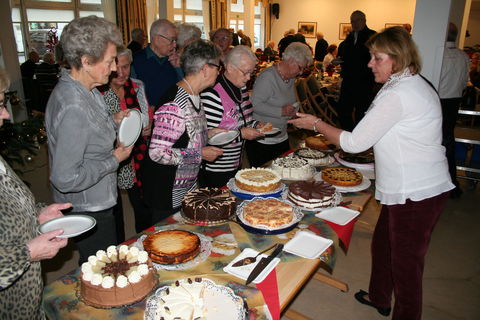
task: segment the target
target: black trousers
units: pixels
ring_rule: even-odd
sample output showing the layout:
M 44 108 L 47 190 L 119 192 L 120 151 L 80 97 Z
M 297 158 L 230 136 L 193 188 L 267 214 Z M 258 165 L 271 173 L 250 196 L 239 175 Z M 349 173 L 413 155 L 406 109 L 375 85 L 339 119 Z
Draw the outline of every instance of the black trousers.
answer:
M 342 83 L 341 88 L 340 95 L 337 107 L 341 128 L 347 131 L 352 131 L 357 123 L 362 119 L 366 111 L 370 105 L 373 99 L 373 83 L 369 83 L 369 81 L 363 83 L 345 79 Z
M 65 215 L 80 214 L 91 216 L 96 220 L 96 224 L 94 228 L 83 234 L 73 238 L 80 254 L 79 265 L 87 261 L 89 256 L 95 255 L 98 250 L 105 250 L 108 246 L 117 244 L 116 231 L 116 225 L 113 213 L 113 207 L 105 210 L 94 212 L 75 212 L 65 213 Z
M 198 179 L 199 185 L 202 188 L 208 187 L 211 188 L 213 187 L 220 188 L 226 185 L 230 179 L 234 177 L 238 170 L 219 172 L 207 171 L 206 169 L 202 168 L 199 173 Z
M 451 98 L 449 99 L 441 99 L 442 113 L 442 144 L 446 149 L 446 155 L 448 163 L 449 171 L 452 181 L 457 187 L 460 186 L 456 178 L 455 144 L 454 129 L 457 121 L 459 106 L 460 108 L 461 98 Z
M 290 150 L 289 140 L 286 140 L 280 143 L 271 145 L 267 144 L 263 144 L 258 142 L 254 140 L 250 140 L 246 142 L 246 150 L 249 162 L 251 167 L 260 167 L 266 163 L 276 158 L 280 155 Z

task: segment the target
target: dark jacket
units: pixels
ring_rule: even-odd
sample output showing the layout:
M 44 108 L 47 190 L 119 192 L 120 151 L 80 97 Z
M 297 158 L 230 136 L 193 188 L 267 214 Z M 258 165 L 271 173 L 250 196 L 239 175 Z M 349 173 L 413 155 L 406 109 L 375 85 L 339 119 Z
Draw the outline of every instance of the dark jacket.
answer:
M 364 29 L 358 32 L 358 37 L 356 43 L 353 31 L 349 34 L 343 43 L 342 48 L 341 57 L 343 61 L 341 75 L 344 80 L 359 81 L 364 81 L 371 82 L 372 86 L 375 79 L 371 70 L 367 65 L 370 59 L 370 54 L 368 49 L 365 45 L 365 43 L 370 37 L 376 33 L 376 32 L 370 29 L 366 26 Z
M 315 51 L 315 60 L 324 62 L 323 61 L 324 58 L 327 53 L 328 43 L 324 38 L 322 38 L 316 42 Z

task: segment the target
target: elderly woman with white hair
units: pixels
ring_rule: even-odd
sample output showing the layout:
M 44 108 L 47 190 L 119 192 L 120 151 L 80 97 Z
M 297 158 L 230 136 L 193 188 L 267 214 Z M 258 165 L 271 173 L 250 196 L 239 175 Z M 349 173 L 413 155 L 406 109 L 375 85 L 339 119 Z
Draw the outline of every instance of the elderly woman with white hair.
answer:
M 201 38 L 201 30 L 196 26 L 192 24 L 186 23 L 182 23 L 177 25 L 177 32 L 178 30 L 177 39 L 177 45 L 179 49 L 179 50 L 183 50 L 184 47 L 192 42 Z
M 102 96 L 96 87 L 107 83 L 111 72 L 116 70 L 117 47 L 122 46 L 122 37 L 116 26 L 102 18 L 90 16 L 71 21 L 63 30 L 61 40 L 66 59 L 71 67 L 71 71 L 64 70 L 58 84 L 53 91 L 47 104 L 45 120 L 48 137 L 50 176 L 53 198 L 57 202 L 71 202 L 73 207 L 72 213 L 92 216 L 97 222 L 96 227 L 87 233 L 74 238 L 80 253 L 80 264 L 98 250 L 117 243 L 115 232 L 115 223 L 112 210 L 117 200 L 117 181 L 116 172 L 120 163 L 129 157 L 132 147 L 127 148 L 120 144 L 114 149 L 117 127 L 123 118 L 128 115 L 128 111 L 119 112 L 113 118 L 108 112 Z
M 162 99 L 164 103 L 156 112 L 154 116 L 154 126 L 151 138 L 148 155 L 144 165 L 143 198 L 152 215 L 152 225 L 166 218 L 179 210 L 185 194 L 197 188 L 197 178 L 202 160 L 213 161 L 222 153 L 222 149 L 207 145 L 207 141 L 210 136 L 226 130 L 218 128 L 207 130 L 207 124 L 199 93 L 208 87 L 213 85 L 218 75 L 219 67 L 220 50 L 211 41 L 197 40 L 186 46 L 181 57 L 181 65 L 186 77 L 170 88 Z
M 148 140 L 151 133 L 151 123 L 153 119 L 153 110 L 149 105 L 146 96 L 144 85 L 142 81 L 130 77 L 131 64 L 133 59 L 131 50 L 123 47 L 118 50 L 116 60 L 117 70 L 111 74 L 109 85 L 99 87 L 107 106 L 109 114 L 114 115 L 121 111 L 134 109 L 140 111 L 143 128 L 142 133 L 137 140 L 134 145 L 131 156 L 128 160 L 121 163 L 117 175 L 118 187 L 123 190 L 127 190 L 128 196 L 134 212 L 135 220 L 135 231 L 139 233 L 150 226 L 150 220 L 144 206 L 140 191 L 142 184 L 141 169 L 148 147 Z M 114 209 L 117 231 L 117 237 L 119 242 L 123 242 L 125 237 L 124 232 L 124 228 L 123 215 L 120 196 L 118 198 L 117 205 Z
M 208 128 L 221 128 L 229 130 L 237 130 L 241 133 L 236 139 L 222 147 L 223 154 L 212 162 L 204 162 L 200 175 L 200 187 L 220 187 L 226 185 L 229 179 L 234 177 L 241 165 L 241 158 L 245 141 L 256 139 L 264 135 L 254 127 L 260 124 L 253 119 L 253 111 L 246 85 L 255 69 L 257 59 L 254 53 L 246 46 L 239 45 L 230 50 L 225 59 L 225 72 L 217 78 L 217 82 L 215 86 L 204 91 L 201 96 L 207 120 Z
M 312 54 L 310 48 L 305 44 L 298 42 L 294 42 L 288 46 L 283 54 L 282 59 L 279 63 L 265 69 L 259 76 L 255 82 L 252 97 L 254 119 L 264 122 L 272 123 L 274 127 L 280 129 L 280 133 L 273 136 L 268 136 L 257 140 L 247 141 L 246 148 L 249 161 L 251 166 L 258 167 L 275 158 L 290 149 L 287 131 L 287 122 L 291 117 L 295 116 L 296 109 L 294 105 L 296 101 L 294 85 L 296 77 L 300 76 L 306 67 L 312 63 Z

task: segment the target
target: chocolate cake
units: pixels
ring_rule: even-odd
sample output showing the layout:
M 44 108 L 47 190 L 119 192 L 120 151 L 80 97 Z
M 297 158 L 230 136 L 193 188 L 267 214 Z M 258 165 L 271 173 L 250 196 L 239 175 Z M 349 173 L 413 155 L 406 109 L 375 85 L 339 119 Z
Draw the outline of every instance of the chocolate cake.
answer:
M 200 222 L 212 222 L 224 220 L 235 214 L 236 206 L 236 202 L 235 197 L 230 194 L 227 190 L 221 190 L 217 188 L 202 188 L 188 193 L 184 198 L 182 204 L 182 208 L 184 216 L 189 219 Z
M 325 182 L 321 181 L 299 181 L 293 183 L 289 185 L 289 189 L 287 197 L 288 200 L 297 205 L 304 208 L 315 209 L 324 208 L 329 206 L 333 204 L 335 200 L 335 195 L 336 189 L 331 185 Z

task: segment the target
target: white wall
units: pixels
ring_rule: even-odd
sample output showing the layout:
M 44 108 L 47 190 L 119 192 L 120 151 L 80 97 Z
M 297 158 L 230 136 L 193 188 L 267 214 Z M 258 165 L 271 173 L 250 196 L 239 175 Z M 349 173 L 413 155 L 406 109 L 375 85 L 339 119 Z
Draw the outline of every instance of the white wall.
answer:
M 313 22 L 317 22 L 317 31 L 323 32 L 326 40 L 330 43 L 334 43 L 338 44 L 343 40 L 339 40 L 339 23 L 350 23 L 350 14 L 356 10 L 361 10 L 366 14 L 368 27 L 374 30 L 379 31 L 385 27 L 385 23 L 409 23 L 413 26 L 414 13 L 416 0 L 408 0 L 329 0 L 275 0 L 274 2 L 280 4 L 280 16 L 278 20 L 272 17 L 272 39 L 277 43 L 282 38 L 285 31 L 291 28 L 297 29 L 299 21 Z M 307 42 L 314 48 L 316 40 L 315 38 L 307 38 Z

